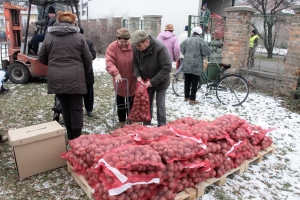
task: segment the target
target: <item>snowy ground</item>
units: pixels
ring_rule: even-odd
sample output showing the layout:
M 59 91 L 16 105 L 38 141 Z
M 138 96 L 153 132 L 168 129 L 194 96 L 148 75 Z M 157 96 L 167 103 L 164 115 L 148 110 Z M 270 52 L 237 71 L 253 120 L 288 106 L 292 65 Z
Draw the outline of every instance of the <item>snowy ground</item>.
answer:
M 168 121 L 190 116 L 199 119 L 214 119 L 219 116 L 227 114 L 232 114 L 237 115 L 245 119 L 252 124 L 261 126 L 265 128 L 277 128 L 268 134 L 273 140 L 276 147 L 275 154 L 270 154 L 265 157 L 262 163 L 250 165 L 249 169 L 242 176 L 234 175 L 232 179 L 228 179 L 225 185 L 220 187 L 216 186 L 212 186 L 208 188 L 208 193 L 201 198 L 207 200 L 220 199 L 219 193 L 225 193 L 228 199 L 281 199 L 291 200 L 300 199 L 300 167 L 299 163 L 300 157 L 300 116 L 280 106 L 280 98 L 275 101 L 273 97 L 251 92 L 247 100 L 242 106 L 236 107 L 220 105 L 214 95 L 209 98 L 205 98 L 202 93 L 202 99 L 198 99 L 201 103 L 197 105 L 190 105 L 183 101 L 183 97 L 177 97 L 173 92 L 171 87 L 168 88 L 166 102 Z M 94 62 L 94 70 L 97 74 L 106 73 L 105 68 L 105 60 L 101 58 L 97 58 Z M 156 125 L 156 117 L 154 116 L 153 124 Z

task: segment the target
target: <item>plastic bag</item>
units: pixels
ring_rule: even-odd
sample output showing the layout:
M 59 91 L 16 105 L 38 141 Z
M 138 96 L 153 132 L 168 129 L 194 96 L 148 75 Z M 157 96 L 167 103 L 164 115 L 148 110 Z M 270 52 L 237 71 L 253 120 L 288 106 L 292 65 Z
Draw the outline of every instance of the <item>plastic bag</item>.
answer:
M 135 122 L 146 122 L 151 121 L 150 106 L 150 101 L 146 85 L 145 86 L 146 80 L 145 82 L 141 81 L 138 81 L 136 85 L 135 97 L 134 98 L 133 102 L 133 106 L 129 114 L 128 119 Z

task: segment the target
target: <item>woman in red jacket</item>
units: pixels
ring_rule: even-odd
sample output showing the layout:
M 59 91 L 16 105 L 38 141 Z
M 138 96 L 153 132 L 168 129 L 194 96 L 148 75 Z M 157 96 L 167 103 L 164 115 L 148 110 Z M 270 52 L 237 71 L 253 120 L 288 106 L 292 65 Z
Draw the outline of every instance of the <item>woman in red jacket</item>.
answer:
M 132 47 L 129 40 L 130 38 L 130 32 L 127 28 L 122 28 L 117 30 L 116 34 L 117 40 L 111 43 L 108 47 L 106 51 L 106 69 L 109 74 L 113 77 L 113 81 L 114 87 L 117 97 L 118 118 L 120 127 L 123 127 L 126 123 L 126 119 L 129 111 L 126 105 L 130 102 L 130 107 L 131 109 L 135 91 L 136 83 L 136 79 L 133 74 L 134 74 L 133 65 L 133 54 Z M 128 81 L 129 91 L 127 91 L 126 85 L 126 81 L 123 80 L 125 77 Z M 116 92 L 116 84 L 118 84 L 118 89 Z

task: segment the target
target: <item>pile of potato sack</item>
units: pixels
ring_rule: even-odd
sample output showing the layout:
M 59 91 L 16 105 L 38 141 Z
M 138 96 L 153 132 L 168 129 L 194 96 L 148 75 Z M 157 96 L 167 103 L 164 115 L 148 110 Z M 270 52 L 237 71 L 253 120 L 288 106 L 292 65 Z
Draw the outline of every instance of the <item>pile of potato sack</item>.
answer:
M 174 199 L 178 192 L 182 191 L 188 187 L 192 187 L 196 184 L 210 178 L 216 177 L 220 177 L 228 171 L 241 165 L 245 160 L 250 159 L 258 155 L 259 151 L 266 148 L 272 144 L 272 139 L 265 134 L 272 130 L 266 130 L 259 126 L 255 126 L 250 124 L 245 120 L 233 115 L 226 115 L 217 118 L 211 122 L 189 118 L 178 119 L 162 127 L 149 127 L 136 124 L 129 125 L 116 130 L 110 134 L 101 134 L 83 135 L 76 139 L 69 142 L 71 147 L 69 151 L 62 154 L 61 157 L 67 159 L 73 167 L 73 171 L 84 176 L 88 183 L 93 189 L 93 194 L 96 200 L 133 200 L 137 199 L 164 200 L 169 200 Z

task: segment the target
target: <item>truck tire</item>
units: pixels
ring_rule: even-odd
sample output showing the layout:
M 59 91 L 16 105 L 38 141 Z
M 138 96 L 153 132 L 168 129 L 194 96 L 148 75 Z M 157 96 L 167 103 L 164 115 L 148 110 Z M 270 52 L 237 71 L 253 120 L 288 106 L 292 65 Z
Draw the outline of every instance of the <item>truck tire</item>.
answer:
M 27 83 L 30 77 L 29 72 L 27 68 L 27 67 L 20 63 L 15 62 L 8 67 L 9 79 L 12 83 L 20 84 L 24 84 Z

